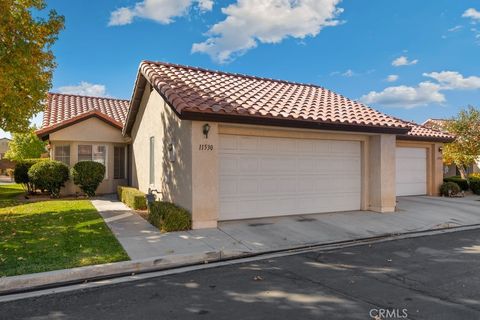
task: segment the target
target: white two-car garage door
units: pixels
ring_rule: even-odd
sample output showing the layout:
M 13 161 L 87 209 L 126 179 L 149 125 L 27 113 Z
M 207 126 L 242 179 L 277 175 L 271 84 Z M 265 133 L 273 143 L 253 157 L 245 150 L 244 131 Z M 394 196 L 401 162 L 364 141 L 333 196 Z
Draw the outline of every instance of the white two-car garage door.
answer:
M 220 135 L 220 147 L 219 151 L 220 163 L 220 220 L 227 220 L 276 216 L 340 211 L 359 210 L 361 205 L 361 149 L 360 142 L 352 141 L 343 141 L 283 138 L 228 135 Z
M 423 195 L 427 194 L 427 150 L 424 148 L 418 148 L 396 147 L 396 192 L 397 196 L 418 195 Z

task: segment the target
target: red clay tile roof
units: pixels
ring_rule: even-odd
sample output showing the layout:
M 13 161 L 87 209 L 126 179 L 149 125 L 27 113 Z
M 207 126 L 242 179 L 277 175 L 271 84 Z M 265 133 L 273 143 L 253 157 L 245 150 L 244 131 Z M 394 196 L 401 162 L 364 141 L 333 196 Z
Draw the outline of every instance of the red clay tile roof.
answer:
M 397 137 L 401 140 L 417 140 L 432 141 L 447 142 L 451 142 L 455 139 L 454 136 L 442 131 L 427 127 L 424 125 L 420 125 L 412 122 L 408 122 L 413 128 L 405 135 L 400 135 Z
M 129 101 L 125 100 L 100 97 L 83 96 L 67 94 L 49 93 L 46 106 L 43 117 L 43 121 L 41 129 L 37 131 L 38 135 L 43 136 L 49 133 L 90 117 L 96 117 L 122 130 L 125 121 L 129 106 Z
M 405 133 L 410 126 L 403 121 L 389 116 L 320 86 L 214 71 L 193 67 L 158 62 L 142 61 L 139 68 L 139 72 L 132 100 L 132 115 L 128 115 L 126 127 L 123 133 L 128 133 L 136 114 L 141 95 L 139 87 L 147 81 L 164 97 L 167 102 L 178 114 L 183 119 L 221 119 L 225 121 L 236 122 L 247 118 L 257 120 L 257 124 L 267 124 L 269 120 L 277 121 L 277 125 L 281 125 L 278 120 L 285 124 L 287 120 L 291 126 L 296 126 L 299 122 L 315 124 L 315 128 L 329 128 L 335 126 L 361 131 L 368 131 L 376 129 L 380 132 L 388 132 Z

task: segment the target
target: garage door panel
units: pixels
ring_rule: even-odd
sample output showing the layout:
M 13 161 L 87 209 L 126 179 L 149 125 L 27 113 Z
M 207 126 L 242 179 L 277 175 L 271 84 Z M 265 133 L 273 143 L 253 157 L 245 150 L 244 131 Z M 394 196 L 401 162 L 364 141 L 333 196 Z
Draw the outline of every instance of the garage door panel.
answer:
M 353 210 L 360 210 L 361 179 L 360 158 L 360 142 L 256 137 L 220 135 L 220 220 L 227 220 L 270 216 Z
M 397 196 L 418 195 L 423 195 L 427 193 L 427 152 L 426 148 L 418 148 L 396 147 L 396 192 Z

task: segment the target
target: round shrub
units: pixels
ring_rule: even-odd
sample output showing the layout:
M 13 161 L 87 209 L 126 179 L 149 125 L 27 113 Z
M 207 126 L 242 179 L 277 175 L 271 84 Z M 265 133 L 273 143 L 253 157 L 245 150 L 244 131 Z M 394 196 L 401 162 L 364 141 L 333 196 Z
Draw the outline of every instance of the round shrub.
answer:
M 457 183 L 453 182 L 446 182 L 442 184 L 440 188 L 440 192 L 442 196 L 453 196 L 459 193 L 460 193 L 461 189 L 459 185 Z
M 82 161 L 77 163 L 72 167 L 71 171 L 71 175 L 74 183 L 79 186 L 82 191 L 89 197 L 94 196 L 97 189 L 99 185 L 103 180 L 105 176 L 105 167 L 103 164 L 93 161 Z
M 63 163 L 58 161 L 50 160 L 45 161 L 39 162 L 31 166 L 31 167 L 28 171 L 28 175 L 31 182 L 39 189 L 46 190 L 53 197 L 59 197 L 60 190 L 69 179 L 69 172 L 68 167 Z
M 29 193 L 34 193 L 36 188 L 30 180 L 28 173 L 29 169 L 35 164 L 42 161 L 46 161 L 49 159 L 42 159 L 28 159 L 17 161 L 13 173 L 13 177 L 15 182 L 23 185 L 24 189 Z

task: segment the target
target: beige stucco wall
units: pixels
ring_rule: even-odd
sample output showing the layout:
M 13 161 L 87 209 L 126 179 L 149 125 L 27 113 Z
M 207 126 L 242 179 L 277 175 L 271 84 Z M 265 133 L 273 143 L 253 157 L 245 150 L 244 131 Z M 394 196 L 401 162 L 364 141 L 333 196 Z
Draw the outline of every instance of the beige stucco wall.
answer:
M 192 125 L 190 121 L 180 121 L 173 111 L 156 91 L 150 91 L 147 86 L 144 92 L 137 116 L 131 132 L 132 144 L 132 185 L 147 193 L 149 186 L 162 192 L 161 198 L 181 206 L 192 212 L 192 182 L 191 129 Z M 153 185 L 149 185 L 149 161 L 150 137 L 154 137 L 155 144 L 154 151 L 155 180 Z M 166 150 L 170 143 L 174 148 L 173 156 Z
M 438 196 L 440 187 L 443 182 L 444 173 L 444 169 L 441 150 L 444 144 L 440 143 L 426 142 L 408 141 L 398 140 L 396 144 L 399 147 L 424 148 L 427 150 L 427 194 L 433 196 Z
M 107 148 L 107 173 L 106 178 L 100 185 L 97 190 L 97 194 L 115 193 L 118 185 L 127 185 L 127 179 L 113 179 L 114 173 L 114 146 L 126 146 L 126 140 L 122 135 L 120 129 L 115 128 L 96 118 L 88 119 L 55 132 L 51 133 L 49 137 L 51 147 L 50 152 L 51 159 L 55 159 L 55 146 L 62 145 L 70 145 L 70 167 L 78 162 L 78 145 L 85 144 L 94 144 L 105 145 Z M 77 192 L 81 193 L 80 189 L 70 180 L 61 191 L 62 194 L 74 194 Z
M 396 168 L 395 164 L 396 160 L 396 136 L 382 134 L 369 137 L 369 162 L 367 166 L 369 172 L 368 176 L 368 186 L 370 197 L 369 210 L 380 212 L 391 212 L 395 211 L 396 201 Z

